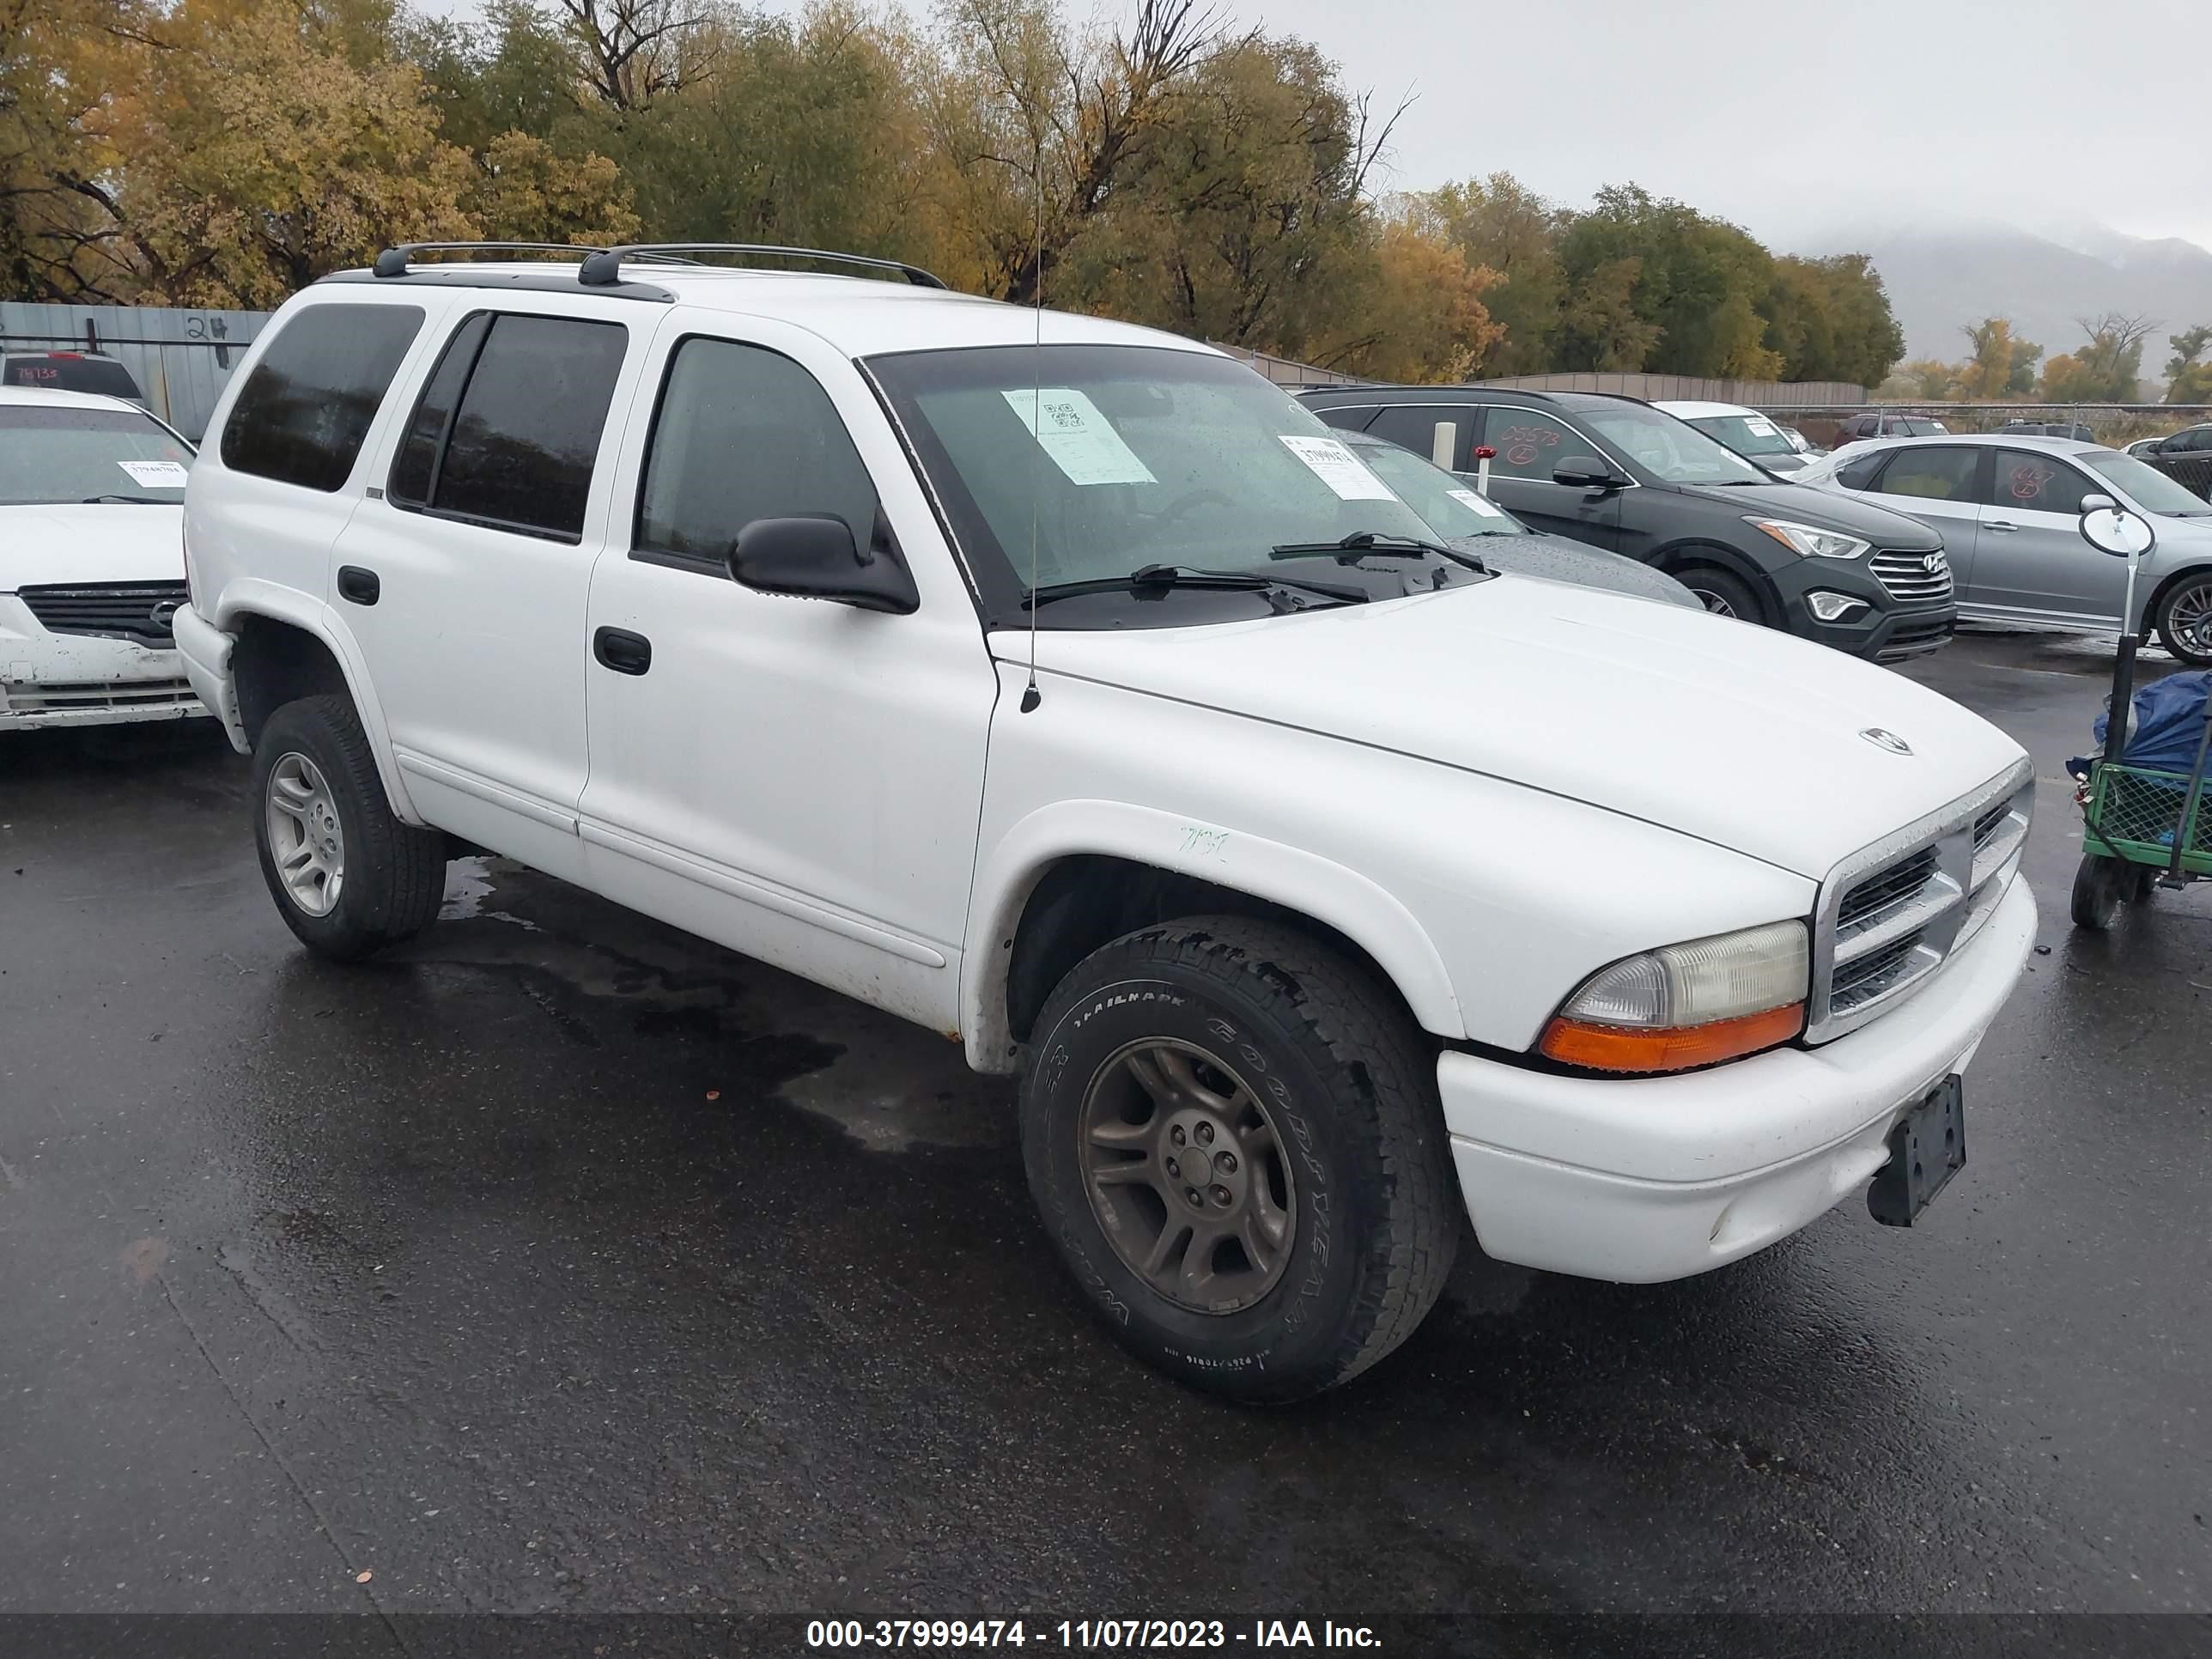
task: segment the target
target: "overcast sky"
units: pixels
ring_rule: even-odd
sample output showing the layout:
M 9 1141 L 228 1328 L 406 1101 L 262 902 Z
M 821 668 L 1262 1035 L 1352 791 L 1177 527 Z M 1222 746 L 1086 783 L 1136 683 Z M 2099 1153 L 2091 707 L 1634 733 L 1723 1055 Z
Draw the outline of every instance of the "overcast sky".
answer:
M 1784 249 L 1907 225 L 1996 219 L 2050 234 L 2099 226 L 2139 237 L 2182 236 L 2212 249 L 2212 190 L 2203 182 L 2204 121 L 2212 93 L 2212 7 L 2200 0 L 1218 0 L 1231 19 L 1310 40 L 1340 64 L 1348 88 L 1372 90 L 1386 111 L 1408 92 L 1418 96 L 1395 134 L 1392 184 L 1412 189 L 1502 168 L 1562 204 L 1582 205 L 1601 184 L 1631 180 L 1735 220 Z M 1133 9 L 1133 0 L 1062 0 L 1073 15 L 1112 23 Z M 424 9 L 469 15 L 480 0 L 416 0 Z M 767 0 L 772 10 L 798 12 L 803 0 Z M 932 0 L 906 0 L 909 13 L 927 16 Z
M 2212 195 L 2202 167 L 2204 118 L 2212 103 L 2212 9 L 2201 0 L 1227 0 L 1236 16 L 1309 39 L 1340 63 L 1348 87 L 1373 88 L 1379 104 L 1418 94 L 1394 140 L 1398 181 L 1409 188 L 1503 168 L 1555 200 L 1579 205 L 1601 184 L 1630 180 L 1728 216 L 1782 244 L 1828 229 L 1995 217 L 2042 231 L 2093 222 L 2139 236 L 2181 236 L 2212 247 Z

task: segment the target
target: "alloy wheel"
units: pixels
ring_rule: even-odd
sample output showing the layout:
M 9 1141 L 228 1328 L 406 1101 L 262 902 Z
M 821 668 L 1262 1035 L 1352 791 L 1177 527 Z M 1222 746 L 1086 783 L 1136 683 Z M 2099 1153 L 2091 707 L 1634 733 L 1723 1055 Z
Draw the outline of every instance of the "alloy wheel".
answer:
M 319 767 L 306 755 L 292 750 L 280 757 L 269 775 L 265 800 L 265 819 L 271 857 L 287 896 L 306 915 L 327 916 L 339 902 L 345 872 L 343 830 L 332 793 Z
M 1142 1039 L 1115 1052 L 1098 1067 L 1086 1090 L 1078 1122 L 1086 1190 L 1102 1229 L 1122 1262 L 1164 1297 L 1186 1309 L 1216 1315 L 1235 1312 L 1261 1299 L 1280 1279 L 1295 1241 L 1297 1219 L 1295 1185 L 1277 1122 L 1258 1094 L 1231 1066 L 1199 1045 L 1164 1037 Z

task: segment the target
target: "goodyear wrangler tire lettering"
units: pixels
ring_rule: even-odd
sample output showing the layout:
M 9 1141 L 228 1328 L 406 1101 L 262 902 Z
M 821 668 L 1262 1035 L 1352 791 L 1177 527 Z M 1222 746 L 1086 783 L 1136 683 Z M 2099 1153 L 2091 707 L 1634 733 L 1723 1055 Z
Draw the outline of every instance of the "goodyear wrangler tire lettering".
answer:
M 1201 916 L 1144 929 L 1104 946 L 1069 973 L 1039 1017 L 1020 1095 L 1024 1159 L 1032 1191 L 1079 1291 L 1119 1341 L 1160 1368 L 1197 1386 L 1255 1401 L 1315 1394 L 1357 1375 L 1408 1336 L 1441 1291 L 1461 1227 L 1435 1086 L 1433 1054 L 1387 986 L 1319 943 L 1279 923 Z

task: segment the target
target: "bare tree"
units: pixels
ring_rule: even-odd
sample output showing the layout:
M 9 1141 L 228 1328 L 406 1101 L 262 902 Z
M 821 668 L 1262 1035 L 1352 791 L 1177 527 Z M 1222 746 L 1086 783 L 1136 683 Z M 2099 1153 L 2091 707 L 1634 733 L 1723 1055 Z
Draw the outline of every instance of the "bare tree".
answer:
M 595 94 L 608 106 L 623 112 L 634 111 L 701 76 L 702 39 L 715 15 L 710 0 L 559 0 L 568 29 L 585 58 L 584 70 Z

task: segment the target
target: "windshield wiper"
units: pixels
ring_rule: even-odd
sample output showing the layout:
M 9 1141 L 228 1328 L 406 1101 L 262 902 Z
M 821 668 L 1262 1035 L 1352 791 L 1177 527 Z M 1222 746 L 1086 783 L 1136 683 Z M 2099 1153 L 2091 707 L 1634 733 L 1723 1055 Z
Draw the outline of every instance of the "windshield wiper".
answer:
M 1342 603 L 1364 603 L 1373 597 L 1364 589 L 1253 572 L 1202 569 L 1177 564 L 1154 563 L 1123 575 L 1077 580 L 1043 584 L 1024 596 L 1022 608 L 1032 609 L 1058 599 L 1103 592 L 1163 592 L 1176 588 L 1262 592 L 1291 589 L 1318 594 Z
M 1365 556 L 1440 556 L 1480 574 L 1489 574 L 1486 566 L 1475 556 L 1432 541 L 1388 532 L 1358 530 L 1334 542 L 1279 544 L 1271 550 L 1271 558 L 1282 559 L 1312 556 L 1334 556 L 1347 566 Z
M 81 504 L 96 504 L 115 502 L 131 504 L 175 504 L 159 498 L 132 495 L 110 493 L 81 498 Z

